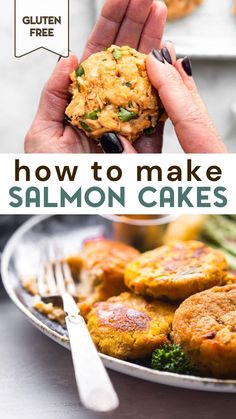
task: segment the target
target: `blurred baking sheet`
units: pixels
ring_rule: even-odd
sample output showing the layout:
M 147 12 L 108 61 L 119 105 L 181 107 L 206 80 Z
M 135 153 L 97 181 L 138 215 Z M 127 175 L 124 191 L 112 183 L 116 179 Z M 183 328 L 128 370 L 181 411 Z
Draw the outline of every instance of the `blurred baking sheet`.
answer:
M 234 0 L 205 0 L 203 4 L 194 13 L 187 17 L 178 20 L 174 22 L 168 22 L 163 39 L 171 40 L 176 44 L 177 55 L 188 55 L 192 57 L 205 58 L 236 59 L 236 16 L 232 12 Z M 104 0 L 96 0 L 97 13 L 103 4 Z
M 169 22 L 166 28 L 164 38 L 173 41 L 176 46 L 177 53 L 181 55 L 188 55 L 193 57 L 214 58 L 230 59 L 231 58 L 236 59 L 236 15 L 233 15 L 232 11 L 233 7 L 233 0 L 205 0 L 202 6 L 199 7 L 194 13 L 189 16 L 174 22 Z

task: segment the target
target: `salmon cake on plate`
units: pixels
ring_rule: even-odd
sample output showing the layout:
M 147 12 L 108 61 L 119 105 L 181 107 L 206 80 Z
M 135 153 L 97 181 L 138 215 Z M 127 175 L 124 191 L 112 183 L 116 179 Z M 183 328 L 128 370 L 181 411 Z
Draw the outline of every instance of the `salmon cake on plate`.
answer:
M 172 336 L 175 343 L 181 345 L 188 356 L 198 367 L 201 374 L 205 376 L 211 376 L 219 378 L 236 378 L 236 284 L 232 284 L 220 287 L 215 287 L 192 296 L 187 299 L 180 305 L 175 314 L 173 322 L 173 331 Z
M 136 359 L 145 357 L 151 354 L 158 346 L 169 342 L 168 336 L 171 330 L 171 326 L 176 306 L 160 301 L 151 301 L 141 296 L 126 292 L 118 296 L 111 298 L 104 302 L 95 303 L 88 316 L 87 326 L 95 344 L 100 352 L 121 359 Z
M 69 265 L 76 288 L 76 295 L 74 295 L 81 313 L 85 318 L 90 310 L 94 302 L 105 300 L 112 296 L 118 295 L 128 289 L 124 283 L 124 272 L 126 265 L 140 255 L 139 251 L 132 247 L 122 243 L 103 238 L 99 238 L 92 240 L 88 240 L 84 242 L 83 247 L 80 252 L 67 258 L 66 261 Z M 22 278 L 22 285 L 29 293 L 35 296 L 34 308 L 46 315 L 51 319 L 63 324 L 65 318 L 65 314 L 63 310 L 60 306 L 54 306 L 51 302 L 45 303 L 38 294 L 37 277 L 31 277 L 29 278 Z M 49 263 L 53 264 L 53 260 Z
M 83 245 L 83 249 L 76 255 L 69 257 L 67 260 L 77 284 L 77 291 L 79 298 L 79 303 L 82 314 L 86 316 L 90 309 L 93 302 L 105 300 L 112 296 L 118 295 L 127 289 L 124 283 L 124 273 L 126 265 L 140 255 L 139 251 L 132 247 L 123 243 L 103 238 L 99 239 L 89 240 L 85 241 Z
M 147 295 L 156 298 L 166 298 L 173 301 L 181 301 L 193 294 L 217 285 L 222 285 L 227 274 L 228 264 L 222 252 L 214 249 L 198 241 L 191 240 L 189 241 L 177 241 L 160 247 L 151 251 L 144 253 L 127 265 L 125 272 L 125 283 L 129 289 L 138 294 Z

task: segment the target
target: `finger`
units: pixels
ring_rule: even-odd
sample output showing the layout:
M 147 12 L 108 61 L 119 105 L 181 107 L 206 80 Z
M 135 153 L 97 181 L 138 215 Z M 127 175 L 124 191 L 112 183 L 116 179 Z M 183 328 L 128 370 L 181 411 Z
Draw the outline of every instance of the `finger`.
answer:
M 155 1 L 152 5 L 150 13 L 147 19 L 142 32 L 140 41 L 139 46 L 139 51 L 147 54 L 154 48 L 160 49 L 161 42 L 164 30 L 167 14 L 167 8 L 164 3 L 159 1 Z
M 139 153 L 160 153 L 162 152 L 163 142 L 164 122 L 159 122 L 157 125 L 155 133 L 151 136 L 143 135 L 134 143 L 135 150 Z
M 76 57 L 73 53 L 67 58 L 61 58 L 47 83 L 44 88 L 41 95 L 39 106 L 36 117 L 36 120 L 53 123 L 54 122 L 58 123 L 58 122 L 62 123 L 64 119 L 64 114 L 65 110 L 68 100 L 69 93 L 68 92 L 68 88 L 70 81 L 69 74 L 78 66 L 78 62 Z
M 140 41 L 140 37 L 145 23 L 151 10 L 151 5 L 152 7 L 153 0 L 131 0 L 128 7 L 123 21 L 120 27 L 119 32 L 116 38 L 115 43 L 120 46 L 125 45 L 129 45 L 129 46 L 137 49 Z
M 65 126 L 65 129 L 63 133 L 63 143 L 67 145 L 67 149 L 71 150 L 73 145 L 74 147 L 73 151 L 69 151 L 71 152 L 78 153 L 102 153 L 101 147 L 99 146 L 98 142 L 93 141 L 93 140 L 88 138 L 84 132 L 84 131 L 75 126 L 69 124 Z M 73 138 L 74 140 L 76 139 L 77 140 L 73 142 Z
M 178 59 L 175 64 L 175 67 L 179 73 L 182 79 L 185 84 L 189 89 L 190 90 L 197 91 L 197 89 L 193 78 L 192 75 L 193 70 L 192 69 L 192 64 L 190 59 L 186 56 L 186 57 Z
M 207 113 L 203 112 L 201 108 L 194 101 L 191 93 L 185 85 L 180 75 L 174 66 L 162 61 L 160 53 L 157 52 L 156 59 L 153 54 L 149 54 L 147 61 L 147 69 L 150 80 L 159 93 L 160 97 L 167 112 L 175 128 L 177 136 L 184 151 L 190 153 L 218 153 L 226 151 L 225 147 L 221 141 L 215 128 Z
M 101 14 L 92 32 L 89 37 L 84 53 L 82 57 L 82 61 L 86 59 L 90 55 L 99 51 L 100 51 L 114 43 L 128 6 L 130 1 L 131 0 L 106 0 L 106 1 L 102 9 Z
M 129 153 L 127 154 L 133 153 L 131 154 L 136 154 L 137 152 L 131 143 L 124 137 L 119 135 L 119 138 L 122 144 L 124 149 L 123 152 L 124 153 Z
M 57 151 L 55 152 L 62 153 L 88 153 L 90 152 L 89 143 L 87 137 L 85 140 L 83 133 L 80 131 L 73 128 L 75 127 L 69 126 L 65 126 L 65 128 L 63 134 L 58 140 L 59 141 L 52 141 L 52 144 L 54 148 L 54 151 L 57 146 Z
M 206 111 L 206 107 L 199 94 L 198 91 L 197 87 L 194 80 L 192 76 L 192 69 L 191 62 L 188 57 L 183 58 L 185 59 L 182 58 L 176 61 L 175 66 L 175 67 L 179 73 L 185 85 L 192 94 L 193 98 L 198 105 L 200 107 L 204 110 Z

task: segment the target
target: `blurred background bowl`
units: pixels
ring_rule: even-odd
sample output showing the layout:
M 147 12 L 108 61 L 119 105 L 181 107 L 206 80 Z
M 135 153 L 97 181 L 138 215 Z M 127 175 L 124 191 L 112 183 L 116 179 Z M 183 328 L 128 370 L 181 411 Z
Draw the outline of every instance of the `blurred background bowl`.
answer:
M 103 224 L 105 223 L 106 228 L 109 232 L 109 236 L 116 240 L 130 245 L 135 247 L 141 251 L 145 251 L 153 249 L 163 244 L 166 231 L 169 224 L 177 218 L 177 216 L 171 215 L 100 215 L 103 219 Z

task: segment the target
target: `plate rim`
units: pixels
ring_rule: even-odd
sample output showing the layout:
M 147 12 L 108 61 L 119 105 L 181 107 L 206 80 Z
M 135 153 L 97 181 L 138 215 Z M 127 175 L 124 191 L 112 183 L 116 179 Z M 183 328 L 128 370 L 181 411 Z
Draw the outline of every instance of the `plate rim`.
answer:
M 106 367 L 124 374 L 156 383 L 193 390 L 216 392 L 236 393 L 236 380 L 228 380 L 212 378 L 192 376 L 154 370 L 150 368 L 135 364 L 100 353 L 99 354 Z M 69 341 L 67 336 L 64 337 L 53 330 L 35 316 L 19 299 L 14 291 L 14 289 L 8 282 L 8 268 L 10 259 L 14 252 L 15 245 L 20 237 L 36 225 L 50 218 L 52 218 L 56 215 L 36 215 L 33 216 L 16 229 L 7 242 L 2 253 L 1 264 L 1 273 L 3 285 L 9 297 L 17 307 L 37 329 L 56 342 L 67 349 L 70 349 Z

